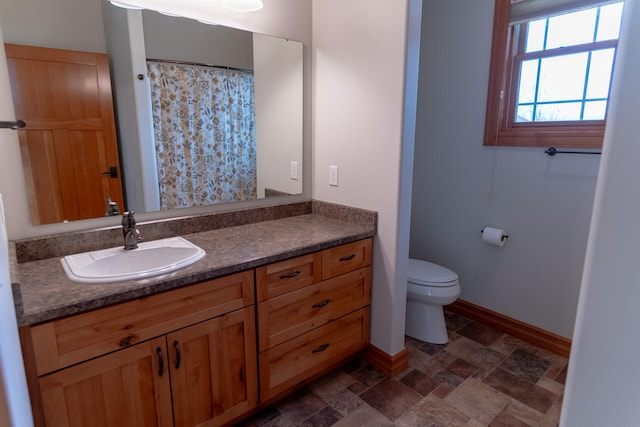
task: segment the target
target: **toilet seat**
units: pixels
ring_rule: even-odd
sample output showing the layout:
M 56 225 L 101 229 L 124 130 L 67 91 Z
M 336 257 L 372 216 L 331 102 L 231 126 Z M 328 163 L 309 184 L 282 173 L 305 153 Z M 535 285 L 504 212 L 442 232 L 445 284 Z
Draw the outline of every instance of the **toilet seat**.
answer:
M 427 261 L 414 259 L 409 259 L 408 270 L 408 274 L 407 275 L 409 283 L 420 286 L 441 287 L 450 287 L 458 285 L 458 275 L 452 271 L 444 267 Z

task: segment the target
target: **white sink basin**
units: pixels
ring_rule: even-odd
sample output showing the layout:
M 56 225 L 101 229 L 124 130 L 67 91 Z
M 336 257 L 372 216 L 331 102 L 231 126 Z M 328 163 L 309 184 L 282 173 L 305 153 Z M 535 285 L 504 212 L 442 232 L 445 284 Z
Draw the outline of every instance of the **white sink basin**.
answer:
M 83 283 L 102 283 L 123 281 L 144 278 L 172 272 L 195 263 L 205 255 L 205 251 L 199 247 L 180 237 L 139 243 L 137 249 L 125 251 L 122 247 L 108 249 L 65 256 L 61 261 L 64 271 L 71 280 Z

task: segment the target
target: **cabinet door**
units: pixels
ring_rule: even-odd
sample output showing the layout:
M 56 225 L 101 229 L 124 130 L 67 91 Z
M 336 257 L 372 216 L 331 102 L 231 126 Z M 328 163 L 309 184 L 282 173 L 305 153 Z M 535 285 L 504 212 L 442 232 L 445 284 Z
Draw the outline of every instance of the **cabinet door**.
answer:
M 166 345 L 164 338 L 157 338 L 62 370 L 40 378 L 40 387 L 47 426 L 91 426 L 95 427 L 148 426 L 172 426 L 171 395 Z
M 167 335 L 167 339 L 171 360 L 172 394 L 176 427 L 201 425 L 206 426 L 219 426 L 256 407 L 257 403 L 257 368 L 254 306 L 235 311 Z

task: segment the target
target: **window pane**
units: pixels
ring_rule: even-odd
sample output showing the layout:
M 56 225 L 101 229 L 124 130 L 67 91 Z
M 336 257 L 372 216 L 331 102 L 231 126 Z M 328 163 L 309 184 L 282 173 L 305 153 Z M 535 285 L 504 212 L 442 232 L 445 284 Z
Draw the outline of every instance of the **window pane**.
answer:
M 614 54 L 614 49 L 604 49 L 606 50 L 594 51 L 592 54 L 591 62 L 590 66 L 586 98 L 590 99 L 599 98 L 608 98 Z
M 552 17 L 549 18 L 549 24 L 546 49 L 550 49 L 575 45 L 592 42 L 594 37 L 597 8 L 590 9 Z
M 591 101 L 585 103 L 584 113 L 583 116 L 583 120 L 604 120 L 606 115 L 607 101 Z
M 574 103 L 566 103 L 550 104 L 538 105 L 536 112 L 536 121 L 567 121 L 580 120 L 581 104 L 579 101 Z
M 601 7 L 600 15 L 597 34 L 596 41 L 601 41 L 605 40 L 618 39 L 620 30 L 620 26 L 623 7 L 623 3 L 622 2 Z
M 565 55 L 555 57 L 543 58 L 541 61 L 540 79 L 538 93 L 538 102 L 582 99 L 584 90 L 586 71 L 586 66 L 588 57 L 588 53 L 579 53 L 575 54 Z
M 533 121 L 533 106 L 531 105 L 526 105 L 524 106 L 518 106 L 517 113 L 515 121 L 518 122 L 529 122 Z
M 525 52 L 533 52 L 540 51 L 544 49 L 544 40 L 545 36 L 546 24 L 547 21 L 546 18 L 533 21 L 528 23 L 527 37 L 527 41 L 526 45 Z
M 518 96 L 518 104 L 527 103 L 535 101 L 535 95 L 539 60 L 533 60 L 523 61 L 521 65 L 520 82 Z

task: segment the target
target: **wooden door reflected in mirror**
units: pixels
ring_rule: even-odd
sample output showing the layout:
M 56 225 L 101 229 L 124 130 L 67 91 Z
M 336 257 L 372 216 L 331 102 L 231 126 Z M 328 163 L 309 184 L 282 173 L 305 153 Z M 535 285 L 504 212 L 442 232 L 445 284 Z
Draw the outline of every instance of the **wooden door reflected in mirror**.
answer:
M 5 44 L 16 117 L 26 122 L 26 127 L 18 131 L 32 221 L 33 225 L 46 224 L 104 216 L 111 199 L 124 211 L 122 184 L 119 172 L 120 165 L 118 153 L 108 61 L 104 54 Z

